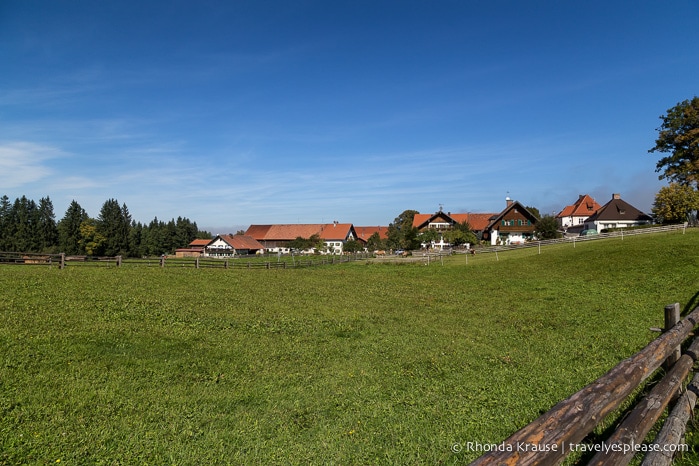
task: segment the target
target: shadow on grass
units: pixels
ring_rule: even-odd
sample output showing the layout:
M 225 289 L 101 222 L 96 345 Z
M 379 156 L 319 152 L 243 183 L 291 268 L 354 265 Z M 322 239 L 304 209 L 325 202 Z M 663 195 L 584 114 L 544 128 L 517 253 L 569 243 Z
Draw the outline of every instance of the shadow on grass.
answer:
M 683 310 L 681 314 L 684 316 L 692 312 L 692 310 L 698 306 L 699 304 L 699 292 L 697 292 L 687 303 L 683 309 Z

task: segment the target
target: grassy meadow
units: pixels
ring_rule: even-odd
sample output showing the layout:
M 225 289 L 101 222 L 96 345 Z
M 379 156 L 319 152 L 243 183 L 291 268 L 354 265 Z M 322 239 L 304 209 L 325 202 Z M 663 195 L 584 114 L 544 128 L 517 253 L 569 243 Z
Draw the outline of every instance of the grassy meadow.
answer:
M 465 464 L 479 455 L 464 449 L 455 453 L 451 446 L 468 442 L 497 443 L 656 338 L 649 328 L 662 326 L 664 305 L 679 301 L 684 309 L 694 307 L 699 285 L 699 231 L 678 232 L 601 240 L 535 249 L 449 258 L 440 263 L 379 264 L 367 261 L 303 269 L 268 270 L 137 267 L 76 267 L 0 266 L 0 464 Z

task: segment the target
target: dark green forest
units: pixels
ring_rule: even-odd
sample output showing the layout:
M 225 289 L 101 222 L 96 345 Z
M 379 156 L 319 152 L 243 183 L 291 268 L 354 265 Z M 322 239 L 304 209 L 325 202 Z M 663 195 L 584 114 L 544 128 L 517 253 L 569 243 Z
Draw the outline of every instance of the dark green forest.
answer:
M 0 198 L 0 251 L 48 253 L 65 253 L 69 255 L 121 256 L 140 257 L 174 253 L 175 249 L 185 247 L 196 238 L 211 238 L 211 233 L 199 230 L 196 223 L 182 217 L 165 222 L 155 218 L 149 224 L 143 224 L 132 219 L 126 204 L 120 205 L 116 198 L 105 201 L 97 217 L 93 218 L 73 199 L 62 219 L 57 221 L 52 202 L 48 196 L 40 199 L 38 203 L 24 196 L 12 202 L 6 194 Z

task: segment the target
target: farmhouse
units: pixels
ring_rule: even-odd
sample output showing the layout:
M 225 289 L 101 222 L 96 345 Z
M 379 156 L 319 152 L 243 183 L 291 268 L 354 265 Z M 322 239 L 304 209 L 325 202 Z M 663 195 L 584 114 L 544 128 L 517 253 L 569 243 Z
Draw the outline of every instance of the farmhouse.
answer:
M 251 225 L 245 234 L 260 242 L 267 251 L 287 253 L 291 251 L 289 243 L 298 238 L 309 239 L 316 234 L 322 240 L 328 253 L 341 254 L 343 250 L 343 245 L 348 241 L 358 239 L 353 224 L 334 222 L 330 224 L 283 224 L 261 225 Z
M 585 220 L 598 211 L 601 207 L 593 198 L 586 194 L 580 196 L 574 204 L 567 206 L 555 216 L 559 227 L 565 231 L 578 233 L 584 229 Z
M 592 215 L 585 219 L 584 224 L 584 229 L 593 229 L 600 232 L 604 229 L 629 227 L 652 223 L 652 217 L 642 212 L 622 199 L 620 194 L 614 193 L 611 200 L 606 204 L 600 208 Z
M 210 257 L 231 257 L 237 255 L 243 255 L 254 254 L 265 251 L 263 245 L 250 236 L 244 235 L 217 235 L 214 239 L 210 240 L 205 247 L 204 255 Z
M 433 214 L 414 214 L 412 226 L 421 232 L 429 230 L 436 230 L 440 232 L 444 231 L 451 230 L 458 224 L 469 223 L 472 232 L 480 239 L 483 233 L 493 217 L 497 215 L 493 213 L 457 213 L 445 212 L 441 209 Z M 440 236 L 439 242 L 433 242 L 432 247 L 442 249 L 449 244 L 444 241 L 444 238 Z
M 501 212 L 492 218 L 483 233 L 482 239 L 490 241 L 491 245 L 502 244 L 517 244 L 522 243 L 533 238 L 536 222 L 539 220 L 521 204 L 517 201 L 513 201 L 508 197 L 506 200 L 506 208 Z
M 428 229 L 435 229 L 439 231 L 453 229 L 456 224 L 468 223 L 475 234 L 480 237 L 496 213 L 458 213 L 444 212 L 440 209 L 439 211 L 433 214 L 415 214 L 413 221 L 413 227 L 422 232 Z

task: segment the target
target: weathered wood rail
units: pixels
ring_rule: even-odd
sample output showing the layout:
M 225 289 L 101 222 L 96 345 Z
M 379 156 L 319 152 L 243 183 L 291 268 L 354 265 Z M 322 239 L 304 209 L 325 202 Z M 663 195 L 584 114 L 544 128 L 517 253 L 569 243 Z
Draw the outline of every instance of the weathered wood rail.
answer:
M 597 380 L 554 406 L 547 412 L 471 463 L 472 466 L 498 465 L 557 465 L 574 452 L 595 453 L 586 465 L 627 465 L 637 453 L 645 453 L 644 466 L 671 465 L 674 453 L 686 449 L 682 441 L 687 423 L 696 402 L 699 383 L 699 374 L 686 389 L 685 384 L 699 353 L 699 337 L 695 338 L 680 356 L 680 350 L 699 321 L 699 306 L 679 321 L 679 303 L 665 307 L 665 331 L 642 350 L 623 361 Z M 612 433 L 600 443 L 593 444 L 585 439 L 608 415 L 616 410 L 639 389 L 643 382 L 656 372 L 663 365 L 666 374 L 648 392 L 619 422 Z M 674 401 L 674 407 L 653 444 L 645 443 L 646 437 L 666 409 Z
M 183 267 L 201 269 L 205 268 L 236 269 L 275 269 L 302 268 L 338 264 L 367 259 L 371 256 L 366 253 L 358 253 L 334 256 L 307 256 L 278 258 L 274 260 L 264 260 L 272 258 L 260 258 L 256 257 L 249 259 L 244 257 L 228 258 L 197 257 L 179 258 L 165 256 L 146 258 L 122 258 L 122 256 L 69 256 L 65 254 L 46 254 L 11 252 L 0 252 L 0 264 L 23 265 L 40 265 L 57 266 L 62 269 L 69 264 L 84 266 L 124 266 Z
M 59 254 L 27 253 L 17 252 L 0 252 L 0 264 L 21 265 L 57 265 L 62 268 L 65 266 L 65 254 Z

